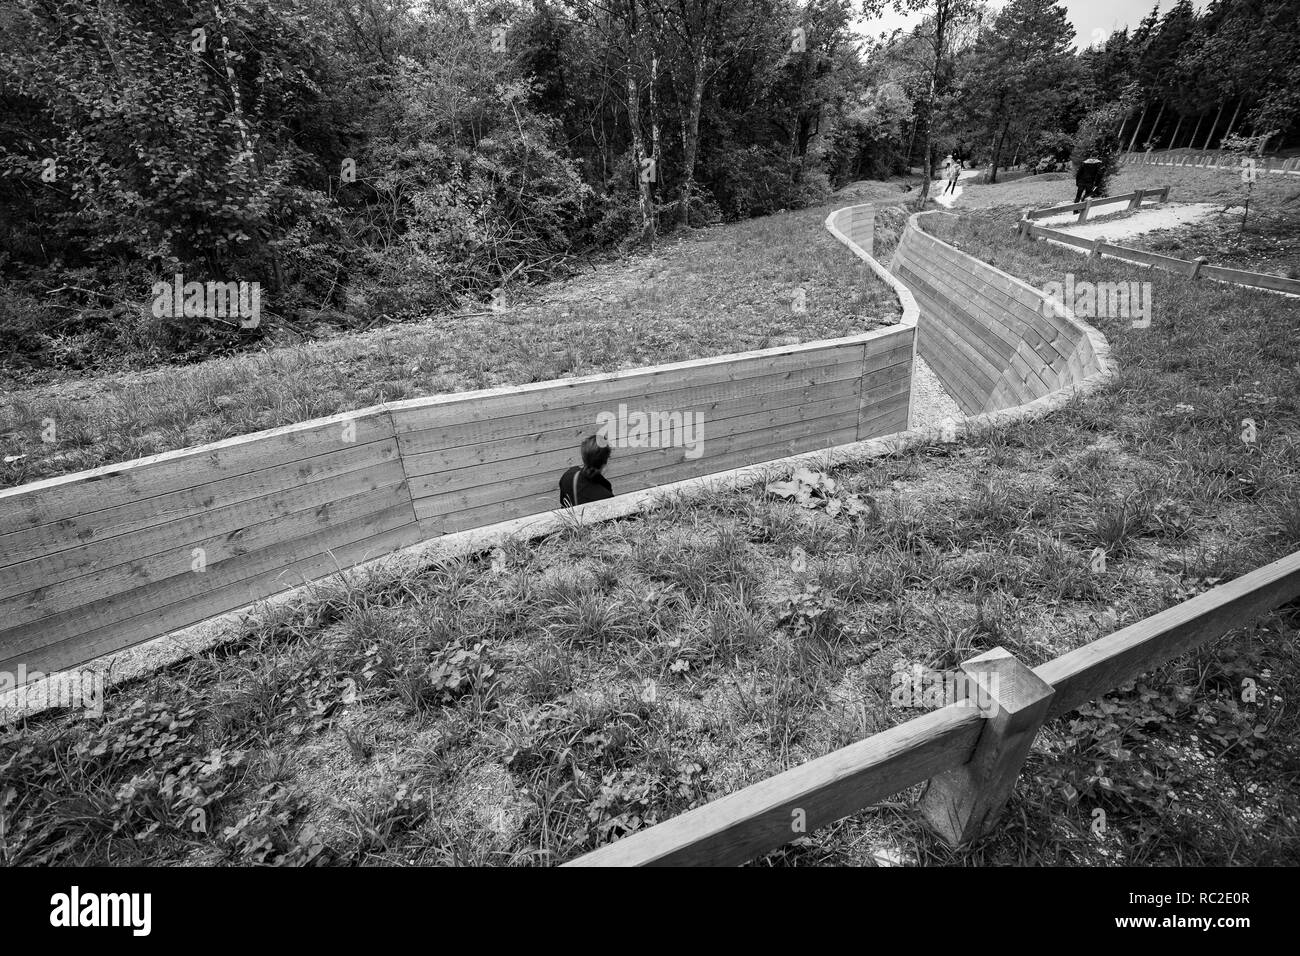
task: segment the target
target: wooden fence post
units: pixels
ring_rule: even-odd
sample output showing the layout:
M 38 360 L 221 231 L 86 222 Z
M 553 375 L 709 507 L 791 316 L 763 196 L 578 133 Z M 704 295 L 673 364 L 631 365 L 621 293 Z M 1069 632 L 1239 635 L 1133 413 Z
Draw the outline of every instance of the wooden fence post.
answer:
M 1090 197 L 1085 199 L 1083 209 L 1079 211 L 1079 217 L 1077 222 L 1081 224 L 1087 221 L 1089 216 L 1092 204 L 1092 200 Z
M 1092 245 L 1087 255 L 1087 259 L 1093 259 L 1097 257 L 1099 253 L 1100 247 L 1105 243 L 1105 236 L 1097 236 L 1094 240 Z
M 986 712 L 983 728 L 969 763 L 930 779 L 918 805 L 928 824 L 950 845 L 959 846 L 984 835 L 996 823 L 1012 790 L 1034 738 L 1047 713 L 1055 690 L 1004 648 L 999 647 L 962 663 L 961 667 L 973 684 L 974 701 Z
M 1202 266 L 1206 263 L 1207 260 L 1205 256 L 1200 256 L 1195 259 L 1191 260 L 1193 264 L 1189 272 L 1189 279 L 1197 279 Z
M 1128 208 L 1131 211 L 1140 208 L 1145 192 L 1143 188 L 1139 188 L 1134 190 L 1133 196 L 1130 200 Z

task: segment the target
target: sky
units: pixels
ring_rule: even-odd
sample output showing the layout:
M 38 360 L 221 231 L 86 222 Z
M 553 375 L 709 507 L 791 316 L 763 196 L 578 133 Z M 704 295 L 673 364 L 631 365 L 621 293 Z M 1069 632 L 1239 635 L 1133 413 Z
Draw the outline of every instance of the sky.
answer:
M 1080 49 L 1103 40 L 1115 29 L 1135 27 L 1150 11 L 1155 4 L 1154 0 L 1062 0 L 1076 32 L 1075 46 Z M 888 32 L 897 27 L 911 28 L 922 20 L 921 14 L 907 15 L 895 14 L 891 8 L 878 19 L 861 21 L 858 26 L 858 33 L 875 37 L 882 31 Z M 1160 0 L 1158 5 L 1162 14 L 1173 5 L 1174 0 Z M 1205 0 L 1195 0 L 1194 5 L 1199 12 L 1204 6 Z M 1004 5 L 1003 0 L 992 0 L 992 6 L 998 8 Z

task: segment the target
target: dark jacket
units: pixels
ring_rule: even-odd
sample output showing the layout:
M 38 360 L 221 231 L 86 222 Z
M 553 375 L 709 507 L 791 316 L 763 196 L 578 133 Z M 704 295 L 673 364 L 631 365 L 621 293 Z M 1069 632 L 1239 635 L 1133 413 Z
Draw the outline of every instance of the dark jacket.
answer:
M 1084 197 L 1096 195 L 1100 189 L 1102 177 L 1102 165 L 1095 163 L 1083 163 L 1076 172 L 1076 183 L 1077 189 L 1075 202 L 1079 202 Z
M 590 477 L 583 474 L 580 466 L 573 466 L 564 472 L 559 482 L 561 507 L 571 507 L 574 503 L 573 496 L 576 476 L 577 505 L 612 498 L 614 494 L 610 483 L 601 473 Z

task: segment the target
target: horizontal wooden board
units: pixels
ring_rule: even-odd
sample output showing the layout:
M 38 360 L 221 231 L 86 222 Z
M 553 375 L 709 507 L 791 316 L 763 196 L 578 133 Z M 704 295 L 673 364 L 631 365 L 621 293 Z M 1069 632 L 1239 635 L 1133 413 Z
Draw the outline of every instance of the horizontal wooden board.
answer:
M 421 539 L 418 526 L 409 521 L 409 509 L 405 508 L 381 521 L 371 519 L 378 526 L 392 522 L 394 527 L 288 563 L 257 579 L 245 580 L 207 591 L 183 602 L 93 632 L 11 654 L 7 645 L 0 639 L 0 670 L 15 671 L 21 662 L 30 671 L 38 670 L 47 673 L 74 667 L 100 657 L 225 613 L 237 610 L 291 588 L 326 577 L 338 571 L 415 544 Z
M 12 651 L 20 652 L 111 625 L 187 600 L 200 597 L 206 592 L 234 582 L 263 578 L 300 558 L 346 544 L 355 539 L 388 530 L 412 521 L 412 511 L 404 484 L 395 486 L 389 499 L 374 502 L 369 511 L 346 520 L 335 521 L 309 534 L 290 540 L 280 540 L 265 548 L 206 563 L 204 571 L 193 571 L 188 564 L 173 567 L 169 576 L 143 583 L 129 591 L 111 594 L 34 621 L 0 631 L 0 654 Z
M 1247 271 L 1218 266 L 1203 265 L 1199 274 L 1204 277 L 1233 283 L 1300 295 L 1300 280 L 1272 274 Z
M 558 447 L 551 447 L 514 458 L 504 458 L 491 464 L 441 470 L 420 474 L 414 473 L 428 467 L 429 456 L 421 456 L 421 462 L 410 465 L 412 495 L 416 498 L 481 485 L 486 481 L 495 482 L 553 471 L 557 473 L 578 462 L 578 447 L 580 439 L 592 431 L 589 427 L 568 432 Z M 749 415 L 782 408 L 803 408 L 809 405 L 854 396 L 864 387 L 869 392 L 883 385 L 908 385 L 910 381 L 910 365 L 898 365 L 870 373 L 859 380 L 845 380 L 826 384 L 791 394 L 799 396 L 799 401 L 791 402 L 777 394 L 750 401 L 749 407 L 736 409 Z M 706 415 L 698 427 L 705 443 L 712 437 L 731 432 L 736 427 L 731 418 L 715 419 Z M 615 447 L 607 475 L 620 474 L 635 466 L 637 449 Z
M 393 438 L 344 448 L 314 457 L 207 482 L 201 475 L 191 487 L 129 501 L 103 509 L 94 507 L 100 503 L 93 484 L 82 488 L 83 508 L 94 508 L 49 524 L 0 535 L 0 559 L 6 567 L 94 541 L 104 541 L 134 532 L 190 518 L 203 511 L 262 498 L 289 487 L 328 482 L 360 467 L 377 467 L 387 463 L 397 464 L 397 440 Z M 0 568 L 0 594 L 9 593 L 5 568 Z
M 630 397 L 614 403 L 603 401 L 507 416 L 484 421 L 433 428 L 403 434 L 399 439 L 409 474 L 416 475 L 437 469 L 449 458 L 453 460 L 458 447 L 479 446 L 498 440 L 535 439 L 542 448 L 548 447 L 542 434 L 553 431 L 594 433 L 601 413 L 618 414 L 620 404 L 632 411 L 653 412 L 693 412 L 711 419 L 720 419 L 744 412 L 751 403 L 764 402 L 768 407 L 798 403 L 833 383 L 854 382 L 863 374 L 861 360 L 742 380 Z M 905 361 L 906 348 L 893 351 L 899 362 Z M 421 454 L 438 453 L 438 458 L 421 459 Z
M 687 459 L 687 449 L 679 447 L 644 450 L 623 457 L 616 448 L 612 460 L 619 460 L 619 469 L 633 467 L 642 471 L 642 462 L 660 452 L 682 462 L 706 462 L 716 446 L 725 451 L 732 447 L 738 437 L 756 433 L 764 435 L 806 422 L 837 418 L 856 426 L 859 400 L 856 394 L 823 401 L 784 407 L 727 420 L 732 429 L 719 435 L 710 435 L 707 426 L 698 459 Z M 522 477 L 489 483 L 481 483 L 462 490 L 424 495 L 413 491 L 417 512 L 420 517 L 430 517 L 478 507 L 496 500 L 511 500 L 536 489 L 548 494 L 558 481 L 559 473 L 546 474 L 535 471 Z M 490 470 L 483 469 L 484 477 L 490 477 Z M 611 471 L 611 480 L 618 473 Z
M 190 496 L 195 505 L 188 511 L 178 511 L 179 517 L 110 537 L 87 536 L 85 544 L 64 548 L 56 541 L 50 552 L 0 570 L 0 599 L 88 574 L 96 574 L 122 563 L 167 551 L 181 543 L 228 534 L 270 518 L 280 517 L 405 480 L 400 461 L 367 454 L 359 461 L 349 455 L 351 470 L 325 474 L 314 469 L 310 475 L 298 475 L 304 483 L 294 484 L 295 473 L 284 474 L 278 482 L 259 477 L 251 486 L 264 494 L 220 507 L 202 504 L 212 497 L 206 494 Z M 313 476 L 321 476 L 321 480 L 307 480 Z M 167 497 L 186 495 L 182 491 Z
M 918 256 L 910 264 L 913 272 L 927 283 L 933 297 L 937 295 L 965 320 L 963 324 L 976 336 L 978 346 L 991 363 L 1003 363 L 1014 352 L 1019 337 L 1005 325 L 1004 311 L 989 293 L 994 292 L 984 278 L 962 268 L 937 265 L 927 261 L 926 256 Z
M 195 549 L 200 549 L 207 564 L 218 562 L 267 548 L 278 542 L 295 540 L 308 536 L 332 524 L 410 501 L 401 483 L 400 468 L 387 476 L 393 483 L 339 499 L 333 499 L 228 531 L 216 531 L 205 537 L 179 536 L 170 540 L 177 546 L 124 562 L 122 553 L 110 553 L 102 559 L 123 562 L 64 580 L 54 580 L 52 576 L 33 578 L 44 583 L 34 589 L 0 600 L 0 621 L 10 628 L 183 573 L 189 573 L 195 558 Z M 369 486 L 371 476 L 360 472 Z
M 611 482 L 617 494 L 701 476 L 746 464 L 774 459 L 854 441 L 857 433 L 857 415 L 851 414 L 793 423 L 769 430 L 735 435 L 709 445 L 707 454 L 697 459 L 685 459 L 683 449 L 662 449 L 666 464 Z M 432 534 L 448 533 L 555 509 L 559 505 L 558 473 L 541 479 L 533 490 L 509 501 L 495 502 L 446 514 L 438 514 L 425 506 L 431 499 L 416 501 L 416 515 L 423 529 Z
M 409 400 L 388 405 L 398 434 L 454 425 L 505 415 L 535 413 L 597 402 L 612 402 L 672 389 L 785 372 L 797 373 L 804 368 L 861 360 L 863 356 L 893 350 L 911 334 L 910 327 L 890 327 L 848 339 L 829 340 L 642 369 L 636 369 L 594 376 Z
M 85 514 L 89 496 L 97 512 L 237 476 L 393 438 L 391 423 L 383 410 L 364 409 L 354 412 L 236 437 L 195 448 L 175 451 L 30 483 L 14 488 L 0 490 L 0 556 L 8 554 L 3 535 Z
M 968 762 L 984 725 L 978 708 L 954 704 L 906 722 L 686 812 L 663 823 L 625 837 L 572 861 L 568 866 L 738 865 L 798 838 L 791 826 L 792 815 L 800 814 L 810 832 L 860 810 L 884 798 Z
M 118 595 L 55 617 L 0 632 L 0 658 L 36 669 L 45 652 L 79 647 L 85 661 L 251 603 L 315 577 L 352 566 L 357 544 L 378 538 L 402 547 L 397 542 L 414 543 L 419 536 L 407 502 L 397 506 L 338 523 L 306 537 L 208 566 L 202 573 L 194 572 L 148 584 L 126 595 Z

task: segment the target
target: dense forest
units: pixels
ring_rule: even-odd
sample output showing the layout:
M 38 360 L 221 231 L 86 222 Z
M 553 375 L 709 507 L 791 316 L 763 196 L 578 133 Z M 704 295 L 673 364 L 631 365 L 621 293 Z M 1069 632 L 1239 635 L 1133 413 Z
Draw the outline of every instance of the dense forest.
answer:
M 0 353 L 15 366 L 91 367 L 127 357 L 133 362 L 191 360 L 281 335 L 308 335 L 483 307 L 518 285 L 565 273 L 584 255 L 651 244 L 669 232 L 824 202 L 839 184 L 930 168 L 949 153 L 979 164 L 1063 169 L 1085 152 L 1219 146 L 1231 135 L 1258 151 L 1283 149 L 1297 141 L 1300 87 L 1287 83 L 1300 57 L 1300 5 L 1291 0 L 1212 0 L 1199 10 L 1186 0 L 1108 37 L 1076 38 L 1062 5 L 1044 0 L 985 5 L 966 0 L 530 0 L 0 0 Z M 260 322 L 159 308 L 152 289 L 175 278 L 259 284 Z M 916 29 L 881 36 L 872 23 L 886 6 L 920 15 Z

